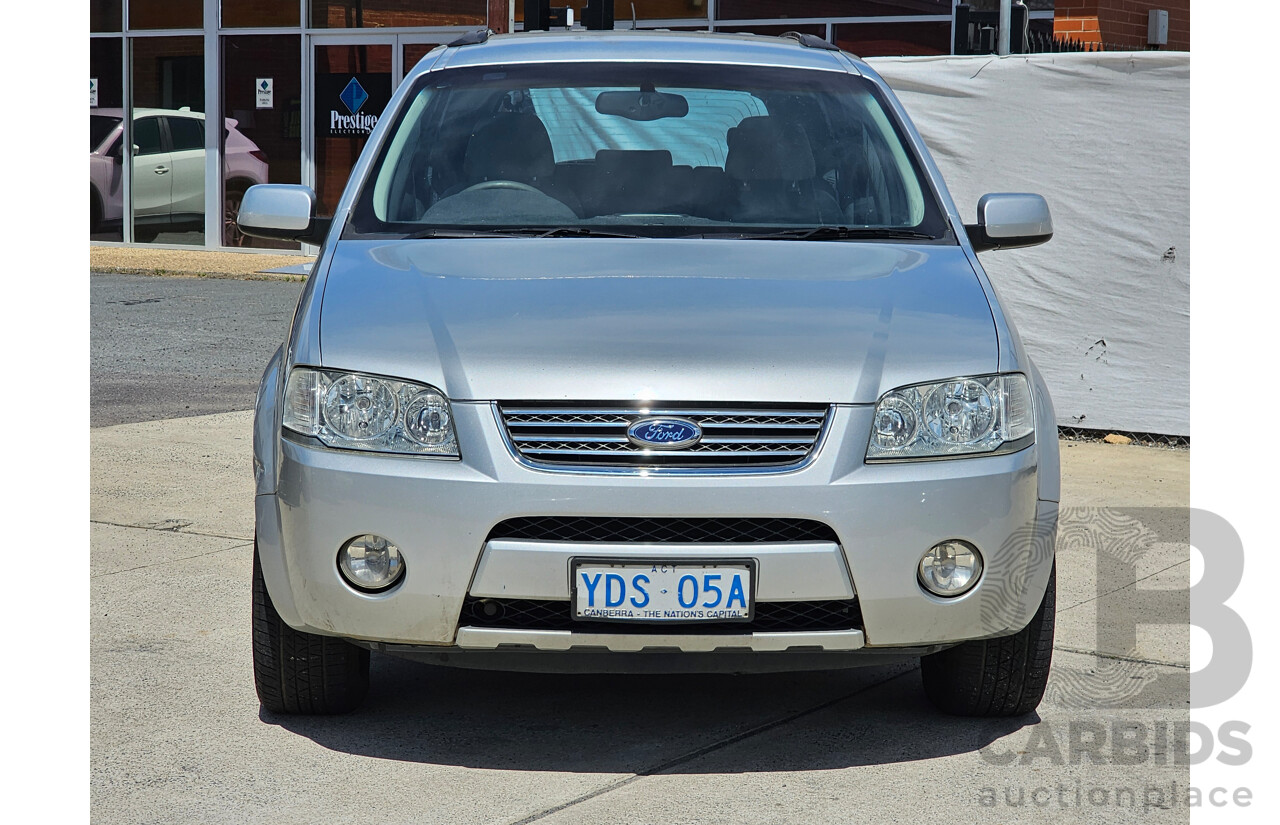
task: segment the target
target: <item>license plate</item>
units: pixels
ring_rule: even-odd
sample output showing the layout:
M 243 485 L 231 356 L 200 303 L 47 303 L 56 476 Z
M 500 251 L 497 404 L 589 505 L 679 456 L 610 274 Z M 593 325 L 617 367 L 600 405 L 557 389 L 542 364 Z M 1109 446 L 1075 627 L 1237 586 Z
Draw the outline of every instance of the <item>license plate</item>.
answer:
M 751 621 L 754 603 L 754 562 L 749 560 L 718 562 L 650 562 L 574 559 L 571 564 L 572 577 L 571 594 L 575 619 L 598 621 L 633 621 L 656 622 Z

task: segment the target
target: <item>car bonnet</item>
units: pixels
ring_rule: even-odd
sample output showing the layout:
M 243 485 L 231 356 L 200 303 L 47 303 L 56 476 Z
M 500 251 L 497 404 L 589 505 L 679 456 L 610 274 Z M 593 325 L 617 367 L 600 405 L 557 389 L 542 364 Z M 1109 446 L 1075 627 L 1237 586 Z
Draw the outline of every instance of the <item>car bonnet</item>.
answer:
M 347 240 L 337 243 L 324 287 L 318 334 L 323 365 L 431 383 L 457 400 L 574 399 L 870 403 L 895 386 L 997 370 L 997 339 L 991 311 L 975 273 L 959 246 L 852 242 L 622 239 L 476 239 L 400 241 Z

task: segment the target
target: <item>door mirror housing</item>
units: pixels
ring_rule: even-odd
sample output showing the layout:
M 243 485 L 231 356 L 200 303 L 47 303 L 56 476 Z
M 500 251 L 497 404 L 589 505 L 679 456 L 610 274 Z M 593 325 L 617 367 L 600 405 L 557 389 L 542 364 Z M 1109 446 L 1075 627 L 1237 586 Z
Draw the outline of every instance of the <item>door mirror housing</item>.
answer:
M 237 225 L 244 234 L 254 237 L 274 240 L 295 241 L 317 245 L 322 243 L 332 223 L 332 218 L 315 217 L 316 197 L 311 187 L 289 184 L 258 184 L 248 188 L 243 197 L 237 219 Z
M 1041 244 L 1051 239 L 1053 234 L 1052 222 L 1048 205 L 1041 195 L 1028 193 L 993 193 L 982 196 L 977 206 L 977 224 L 964 226 L 975 252 L 981 252 L 986 250 L 1025 247 Z

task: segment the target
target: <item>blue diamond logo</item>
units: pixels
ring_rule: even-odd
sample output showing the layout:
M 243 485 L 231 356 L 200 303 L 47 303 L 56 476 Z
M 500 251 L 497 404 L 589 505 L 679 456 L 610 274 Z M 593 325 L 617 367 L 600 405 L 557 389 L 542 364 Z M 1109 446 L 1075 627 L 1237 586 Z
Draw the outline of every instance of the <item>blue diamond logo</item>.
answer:
M 353 115 L 359 111 L 367 100 L 369 96 L 354 76 L 344 89 L 339 96 L 344 105 L 348 108 L 349 112 Z
M 266 79 L 263 79 L 261 83 L 261 88 L 264 92 L 265 91 L 269 88 L 269 85 Z

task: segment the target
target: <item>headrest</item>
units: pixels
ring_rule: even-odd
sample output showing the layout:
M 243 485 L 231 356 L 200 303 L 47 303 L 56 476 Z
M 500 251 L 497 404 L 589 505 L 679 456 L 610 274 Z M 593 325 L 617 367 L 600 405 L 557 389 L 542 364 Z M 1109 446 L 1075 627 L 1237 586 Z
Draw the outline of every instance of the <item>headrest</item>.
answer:
M 496 115 L 478 127 L 469 139 L 464 159 L 463 170 L 468 180 L 511 180 L 528 183 L 538 178 L 548 178 L 555 172 L 554 154 L 546 128 L 536 115 L 529 113 L 504 112 Z
M 727 135 L 728 150 L 725 171 L 732 178 L 743 181 L 794 181 L 812 179 L 816 174 L 815 163 L 811 147 L 802 127 L 798 123 L 788 122 L 769 116 L 744 118 L 736 127 L 730 129 Z
M 596 152 L 595 163 L 598 174 L 656 175 L 672 168 L 672 156 L 669 150 L 623 150 L 601 149 Z

